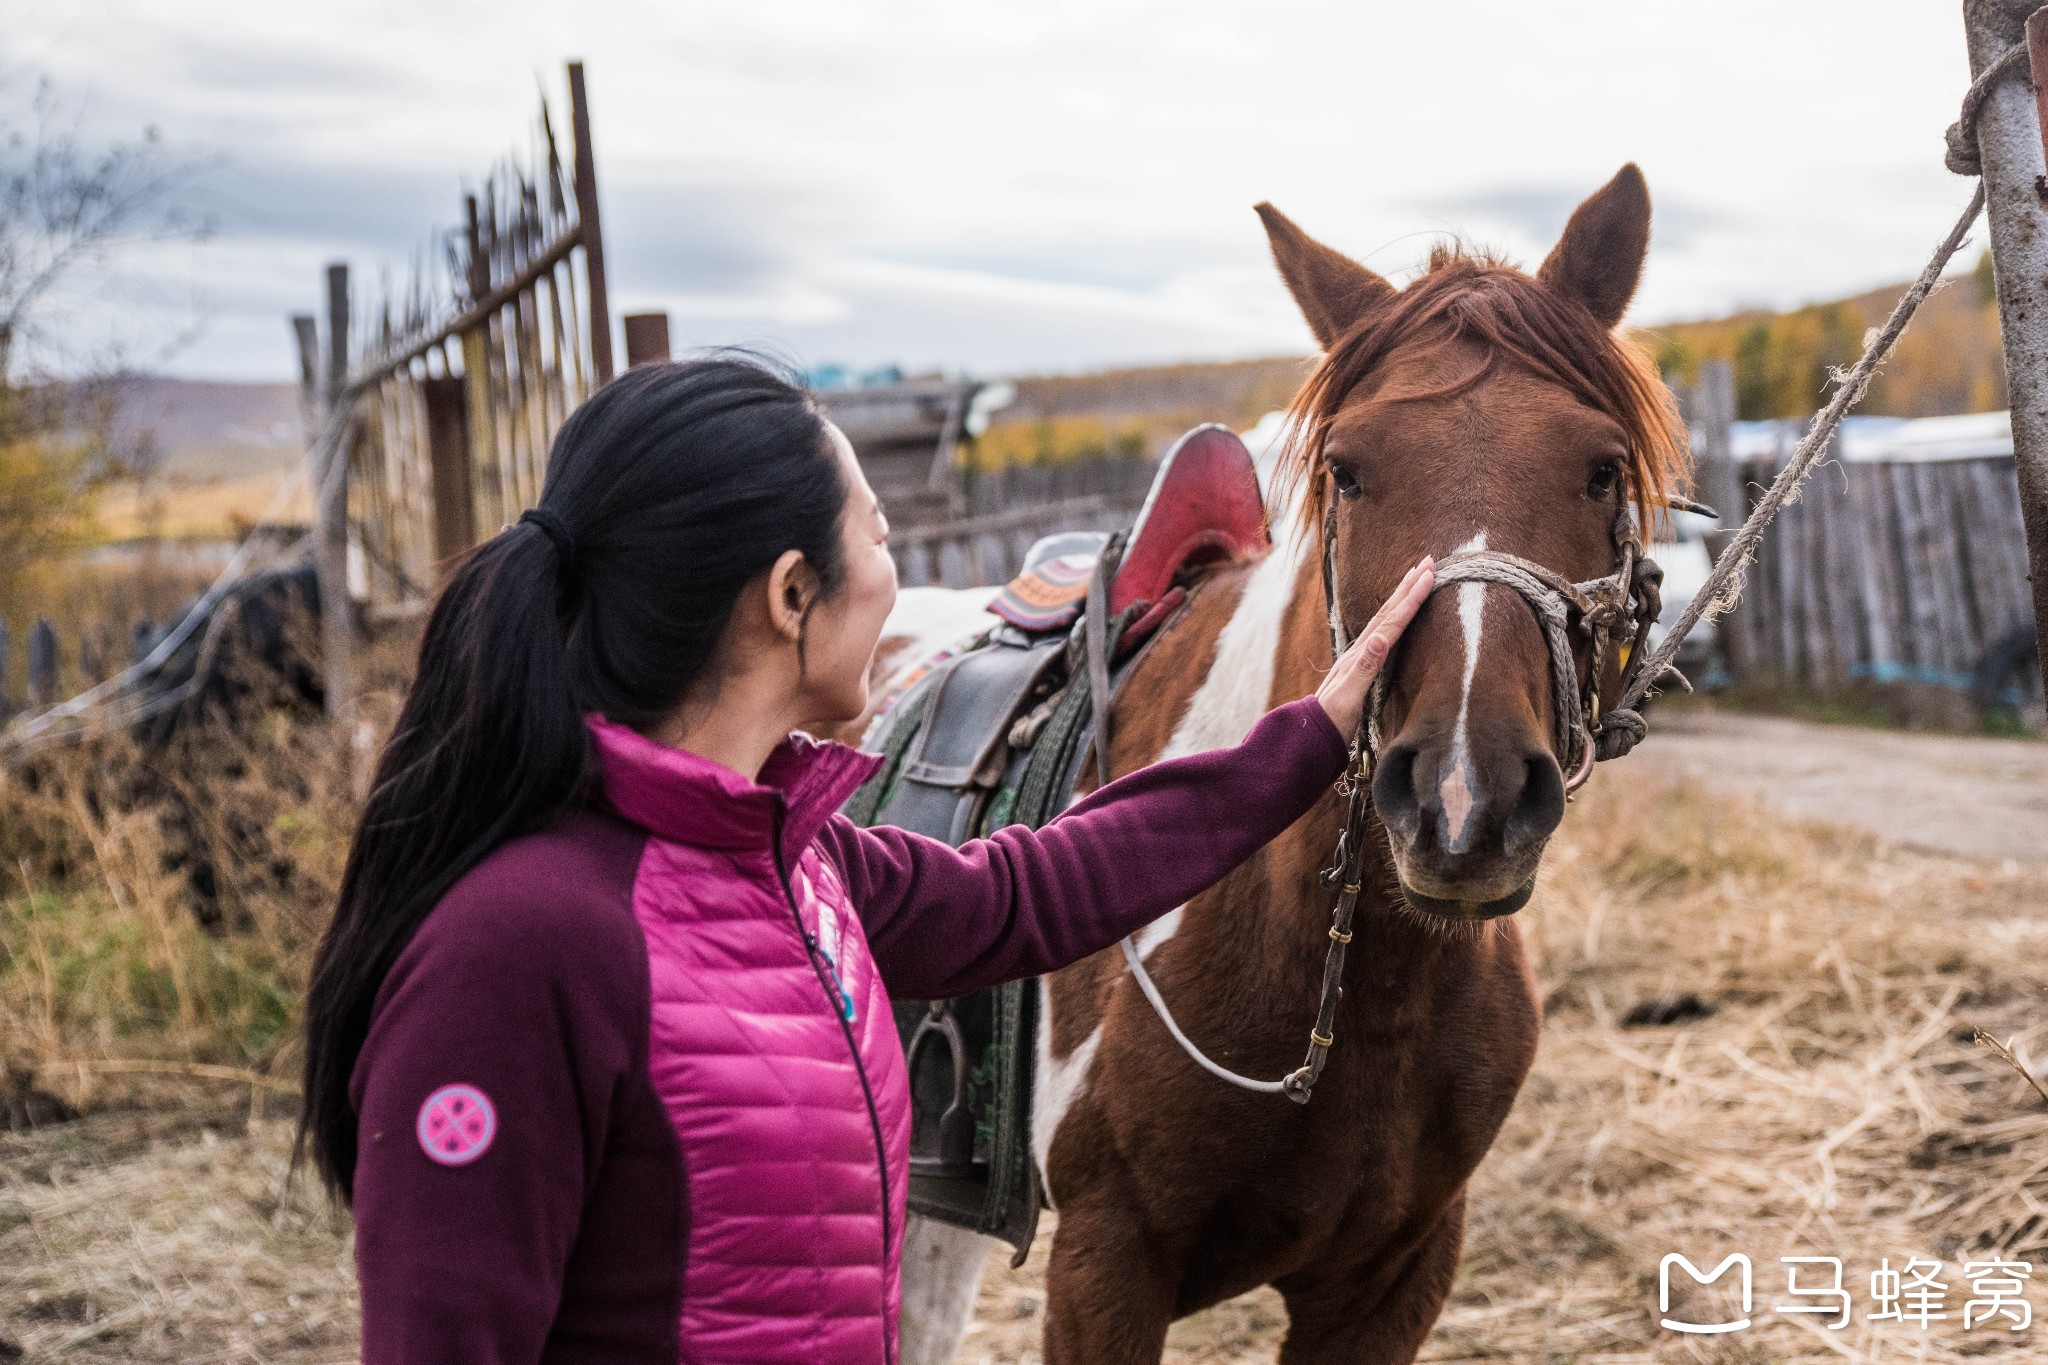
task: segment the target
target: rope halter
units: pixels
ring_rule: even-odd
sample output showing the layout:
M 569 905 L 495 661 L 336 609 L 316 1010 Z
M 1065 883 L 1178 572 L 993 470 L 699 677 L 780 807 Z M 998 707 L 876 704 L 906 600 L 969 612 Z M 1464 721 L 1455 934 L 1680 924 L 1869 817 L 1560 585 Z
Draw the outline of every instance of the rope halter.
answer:
M 1626 755 L 1647 733 L 1647 724 L 1636 709 L 1600 710 L 1600 683 L 1609 649 L 1619 643 L 1622 649 L 1622 686 L 1625 693 L 1647 653 L 1647 634 L 1661 612 L 1661 568 L 1646 556 L 1627 501 L 1622 498 L 1612 529 L 1617 567 L 1608 575 L 1576 583 L 1524 557 L 1500 551 L 1476 550 L 1453 554 L 1437 562 L 1432 593 L 1462 582 L 1510 588 L 1529 605 L 1544 636 L 1550 663 L 1554 725 L 1554 751 L 1566 773 L 1565 792 L 1575 792 L 1590 776 L 1594 762 Z M 1341 619 L 1335 591 L 1335 506 L 1325 523 L 1323 570 L 1334 659 L 1351 641 Z M 1382 742 L 1381 717 L 1390 669 L 1383 669 L 1368 694 L 1363 742 L 1368 772 L 1376 761 Z M 1591 659 L 1582 680 L 1573 637 L 1587 640 Z

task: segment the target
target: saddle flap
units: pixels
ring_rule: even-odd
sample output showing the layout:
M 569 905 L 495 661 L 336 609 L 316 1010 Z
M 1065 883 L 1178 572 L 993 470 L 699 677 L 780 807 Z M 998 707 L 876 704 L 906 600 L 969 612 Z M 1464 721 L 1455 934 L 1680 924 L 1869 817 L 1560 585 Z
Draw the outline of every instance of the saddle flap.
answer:
M 1000 775 L 1001 752 L 1010 725 L 1039 676 L 1059 656 L 1055 648 L 1030 649 L 998 646 L 963 654 L 945 665 L 931 704 L 928 722 L 905 761 L 904 779 L 952 789 L 992 785 Z
M 1184 435 L 1165 456 L 1131 533 L 1110 595 L 1109 610 L 1112 617 L 1138 601 L 1160 601 L 1184 566 L 1210 561 L 1263 555 L 1271 543 L 1254 463 L 1242 440 L 1226 426 L 1205 423 Z

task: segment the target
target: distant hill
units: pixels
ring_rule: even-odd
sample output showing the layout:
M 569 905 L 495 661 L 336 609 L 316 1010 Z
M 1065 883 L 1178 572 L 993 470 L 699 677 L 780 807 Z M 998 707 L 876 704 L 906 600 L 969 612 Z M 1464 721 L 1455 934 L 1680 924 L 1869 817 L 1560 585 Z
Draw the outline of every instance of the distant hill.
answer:
M 1000 412 L 984 444 L 995 459 L 1061 458 L 1102 446 L 1139 442 L 1152 449 L 1200 421 L 1221 421 L 1243 429 L 1267 411 L 1287 406 L 1313 362 L 1310 356 L 1139 367 L 1086 374 L 1019 378 L 1017 402 Z M 1727 317 L 1634 329 L 1633 338 L 1668 376 L 1691 382 L 1704 359 L 1725 357 L 1735 366 L 1739 418 L 1807 417 L 1826 401 L 1830 369 L 1849 366 L 1860 355 L 1865 332 L 1881 324 L 1906 287 L 1903 283 L 1780 312 L 1749 309 Z M 1988 253 L 1969 274 L 1951 278 L 1924 303 L 1857 410 L 1863 414 L 1916 417 L 1996 410 L 2007 405 L 1996 309 Z
M 296 384 L 211 382 L 137 376 L 119 382 L 115 425 L 126 438 L 148 437 L 158 454 L 157 472 L 166 479 L 183 483 L 237 479 L 287 470 L 302 457 L 304 432 Z
M 1781 312 L 1747 311 L 1726 318 L 1641 329 L 1635 334 L 1665 372 L 1691 382 L 1704 358 L 1726 358 L 1734 362 L 1738 417 L 1745 419 L 1808 416 L 1826 401 L 1829 368 L 1850 366 L 1859 356 L 1865 332 L 1881 324 L 1907 286 L 1903 282 L 1848 298 Z M 1857 410 L 1863 414 L 1914 417 L 1996 410 L 2007 406 L 1998 323 L 1988 252 L 1968 275 L 1952 277 L 1925 301 Z
M 296 384 L 212 382 L 138 376 L 119 380 L 114 389 L 116 433 L 149 452 L 142 481 L 113 489 L 102 503 L 102 520 L 112 537 L 226 538 L 261 521 L 303 522 L 311 516 L 303 490 L 279 496 L 303 462 L 304 432 Z

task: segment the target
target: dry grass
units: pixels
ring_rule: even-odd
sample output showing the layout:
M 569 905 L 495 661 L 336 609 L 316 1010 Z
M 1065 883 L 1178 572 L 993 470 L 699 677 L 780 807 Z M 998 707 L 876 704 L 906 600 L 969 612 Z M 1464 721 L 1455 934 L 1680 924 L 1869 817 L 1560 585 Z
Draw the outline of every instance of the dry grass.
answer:
M 28 1078 L 80 1108 L 194 1089 L 193 1063 L 285 1078 L 294 1074 L 303 972 L 340 874 L 348 794 L 318 735 L 275 716 L 248 735 L 212 730 L 167 752 L 146 752 L 120 738 L 103 740 L 23 773 L 0 778 L 0 1072 Z M 214 893 L 203 904 L 214 925 L 202 926 L 190 891 L 194 876 L 210 878 Z
M 1577 804 L 1525 929 L 1534 945 L 1550 1012 L 1537 1069 L 1477 1184 L 1464 1274 L 1424 1359 L 1566 1362 L 2040 1359 L 2035 1333 L 1963 1328 L 1961 1262 L 1994 1251 L 2040 1263 L 2048 1245 L 2048 1105 L 2002 1061 L 1968 1040 L 1977 1025 L 2026 1051 L 2042 1035 L 2036 1009 L 2048 953 L 2048 868 L 1993 866 L 1896 850 L 1830 831 L 1779 826 L 1752 808 L 1681 790 L 1648 793 L 1611 775 Z M 116 1114 L 0 1142 L 0 1335 L 39 1360 L 347 1359 L 353 1307 L 346 1238 L 299 1195 L 279 1195 L 287 1133 L 275 1102 L 241 1085 L 192 1081 L 233 1107 L 157 1117 Z M 1708 1267 L 1733 1250 L 1757 1263 L 1755 1326 L 1726 1338 L 1685 1338 L 1656 1327 L 1656 1265 L 1670 1251 Z M 1020 1273 L 992 1264 L 966 1362 L 1034 1360 L 1043 1309 L 1044 1242 Z M 1167 1359 L 1181 1364 L 1274 1359 L 1285 1313 L 1266 1291 L 1175 1326 Z M 1866 1323 L 1870 1271 L 1913 1255 L 1944 1260 L 1950 1318 L 1927 1331 Z M 1856 1320 L 1841 1333 L 1772 1312 L 1785 1287 L 1779 1255 L 1842 1256 Z M 1624 1028 L 1631 1006 L 1691 990 L 1715 1010 L 1671 1027 Z M 1678 1305 L 1704 1315 L 1713 1305 L 1694 1296 Z
M 352 1362 L 356 1313 L 349 1247 L 333 1215 L 314 1201 L 312 1181 L 287 1181 L 288 1122 L 195 1107 L 174 1113 L 112 1113 L 30 1137 L 0 1137 L 0 1332 L 31 1360 Z
M 67 1104 L 89 1110 L 217 1099 L 223 1075 L 275 1092 L 296 1087 L 301 993 L 311 953 L 333 904 L 356 808 L 349 763 L 325 721 L 299 707 L 250 707 L 231 722 L 202 722 L 162 746 L 144 745 L 116 732 L 0 770 L 0 1127 L 5 1125 L 9 1095 L 31 1084 Z M 394 637 L 364 653 L 362 712 L 376 731 L 390 723 L 412 642 Z

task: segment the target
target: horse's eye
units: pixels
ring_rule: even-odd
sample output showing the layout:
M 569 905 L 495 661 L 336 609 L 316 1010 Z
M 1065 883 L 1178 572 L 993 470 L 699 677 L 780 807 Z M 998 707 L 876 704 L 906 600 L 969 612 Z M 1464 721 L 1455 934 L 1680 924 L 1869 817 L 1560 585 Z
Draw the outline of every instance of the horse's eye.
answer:
M 1588 496 L 1595 499 L 1604 499 L 1614 491 L 1619 481 L 1620 471 L 1617 464 L 1611 461 L 1603 463 L 1596 469 L 1587 483 L 1586 490 Z
M 1329 466 L 1332 479 L 1340 496 L 1346 500 L 1355 499 L 1361 494 L 1362 489 L 1355 476 L 1344 466 L 1333 463 Z

